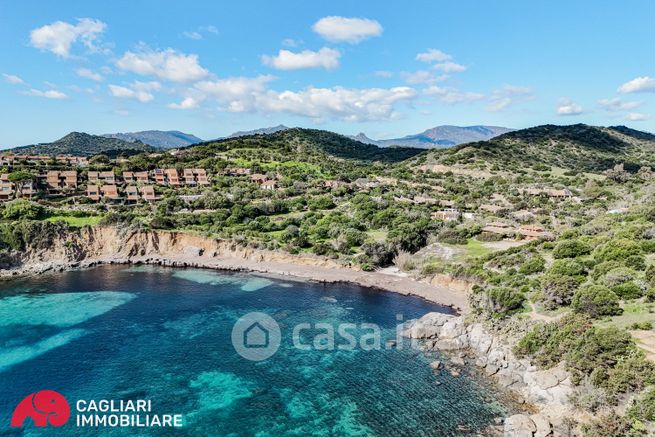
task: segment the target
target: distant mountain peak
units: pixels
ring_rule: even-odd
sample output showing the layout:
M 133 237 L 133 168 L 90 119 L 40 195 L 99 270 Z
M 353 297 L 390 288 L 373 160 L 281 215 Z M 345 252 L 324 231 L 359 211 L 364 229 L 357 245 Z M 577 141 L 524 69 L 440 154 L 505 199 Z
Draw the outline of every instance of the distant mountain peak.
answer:
M 499 135 L 512 131 L 514 129 L 496 126 L 476 125 L 468 126 L 441 125 L 426 130 L 418 134 L 405 136 L 400 138 L 380 140 L 373 140 L 363 133 L 349 137 L 365 143 L 380 146 L 403 146 L 425 148 L 442 148 L 449 147 L 464 143 L 487 140 Z
M 192 144 L 202 142 L 203 140 L 191 134 L 175 130 L 164 131 L 156 130 L 148 130 L 144 131 L 123 133 L 105 134 L 102 137 L 115 138 L 130 142 L 134 142 L 138 141 L 157 148 L 174 148 L 185 147 Z
M 228 136 L 228 138 L 233 138 L 237 137 L 254 135 L 261 134 L 270 134 L 290 129 L 290 128 L 282 124 L 275 126 L 262 128 L 246 131 L 238 131 L 233 133 Z

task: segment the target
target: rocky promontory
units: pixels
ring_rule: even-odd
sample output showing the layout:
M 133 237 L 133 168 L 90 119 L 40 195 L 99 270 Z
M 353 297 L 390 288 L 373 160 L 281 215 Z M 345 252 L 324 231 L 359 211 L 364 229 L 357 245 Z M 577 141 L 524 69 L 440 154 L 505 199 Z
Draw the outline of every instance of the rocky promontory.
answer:
M 539 412 L 535 414 L 517 414 L 504 419 L 503 434 L 508 437 L 539 437 L 572 435 L 564 418 L 571 409 L 569 399 L 573 391 L 573 384 L 569 373 L 561 366 L 545 370 L 536 368 L 527 360 L 515 357 L 510 346 L 501 337 L 490 334 L 481 323 L 467 324 L 464 317 L 432 312 L 416 320 L 407 323 L 404 335 L 412 339 L 424 340 L 424 346 L 426 350 L 442 352 L 456 362 L 471 364 L 493 379 L 499 386 L 519 395 L 525 402 L 534 406 Z

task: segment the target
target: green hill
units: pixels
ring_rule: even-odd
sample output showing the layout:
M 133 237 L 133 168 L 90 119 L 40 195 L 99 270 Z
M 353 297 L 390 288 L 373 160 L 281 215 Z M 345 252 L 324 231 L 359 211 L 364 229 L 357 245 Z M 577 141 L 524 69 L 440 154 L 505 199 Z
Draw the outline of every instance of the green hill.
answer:
M 60 139 L 53 142 L 19 147 L 10 150 L 17 154 L 54 155 L 64 154 L 82 156 L 91 156 L 103 153 L 112 156 L 117 156 L 122 154 L 129 155 L 137 153 L 154 151 L 154 148 L 139 141 L 134 142 L 130 142 L 115 138 L 110 138 L 78 132 L 72 132 Z
M 269 159 L 285 161 L 291 159 L 313 163 L 319 163 L 326 159 L 346 159 L 364 162 L 385 162 L 392 163 L 405 160 L 424 152 L 420 149 L 404 147 L 392 147 L 384 148 L 369 144 L 365 144 L 342 135 L 322 130 L 294 128 L 268 134 L 261 134 L 216 140 L 191 146 L 185 150 L 199 158 L 212 156 L 218 153 L 233 155 L 239 152 L 243 154 L 259 154 Z
M 566 126 L 546 125 L 510 132 L 487 141 L 464 144 L 447 150 L 432 151 L 426 158 L 428 164 L 456 165 L 490 169 L 512 170 L 529 167 L 536 168 L 548 166 L 587 172 L 601 172 L 622 163 L 629 170 L 635 170 L 642 166 L 653 166 L 655 162 L 655 135 L 631 129 L 623 126 L 609 127 L 598 127 L 580 124 Z

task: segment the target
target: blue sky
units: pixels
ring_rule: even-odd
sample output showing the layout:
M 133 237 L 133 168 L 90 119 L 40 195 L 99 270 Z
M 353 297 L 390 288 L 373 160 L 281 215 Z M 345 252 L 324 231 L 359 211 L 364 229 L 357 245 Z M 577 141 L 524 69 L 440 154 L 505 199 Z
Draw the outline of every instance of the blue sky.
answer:
M 280 124 L 327 129 L 349 134 L 364 132 L 373 138 L 387 138 L 415 133 L 440 124 L 490 124 L 519 128 L 546 123 L 567 124 L 581 122 L 599 125 L 621 124 L 655 132 L 655 58 L 653 54 L 655 2 L 565 1 L 425 1 L 399 2 L 383 1 L 280 2 L 151 1 L 0 1 L 0 36 L 4 42 L 0 59 L 0 146 L 6 147 L 54 140 L 74 130 L 97 134 L 151 129 L 182 130 L 209 140 L 236 131 Z

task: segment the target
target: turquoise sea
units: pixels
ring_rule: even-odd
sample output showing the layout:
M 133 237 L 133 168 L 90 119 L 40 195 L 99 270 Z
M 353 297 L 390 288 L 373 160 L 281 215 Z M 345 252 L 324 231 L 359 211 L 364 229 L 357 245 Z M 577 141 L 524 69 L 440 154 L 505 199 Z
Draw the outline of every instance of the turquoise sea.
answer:
M 474 434 L 508 411 L 482 384 L 465 373 L 457 379 L 444 370 L 435 372 L 428 366 L 432 358 L 411 347 L 393 347 L 386 341 L 396 337 L 397 314 L 408 320 L 432 311 L 449 311 L 420 299 L 348 285 L 328 285 L 205 270 L 173 269 L 145 266 L 107 266 L 89 270 L 52 274 L 0 284 L 0 435 L 170 435 L 193 436 L 439 436 Z M 74 410 L 68 423 L 60 428 L 9 428 L 12 410 L 26 395 L 46 388 L 63 394 L 72 406 L 78 399 L 149 399 L 155 414 L 183 414 L 184 427 L 175 429 L 115 428 L 76 428 Z M 313 324 L 321 321 L 336 327 L 344 323 L 355 323 L 355 338 L 368 332 L 361 324 L 372 323 L 380 327 L 382 346 L 380 350 L 315 350 L 299 350 L 293 346 L 293 327 L 306 322 L 314 327 L 301 334 L 308 343 L 320 332 Z M 281 335 L 280 349 L 270 358 L 258 362 L 246 360 L 236 353 L 231 340 L 232 327 L 242 315 L 255 311 L 266 313 L 279 323 Z

